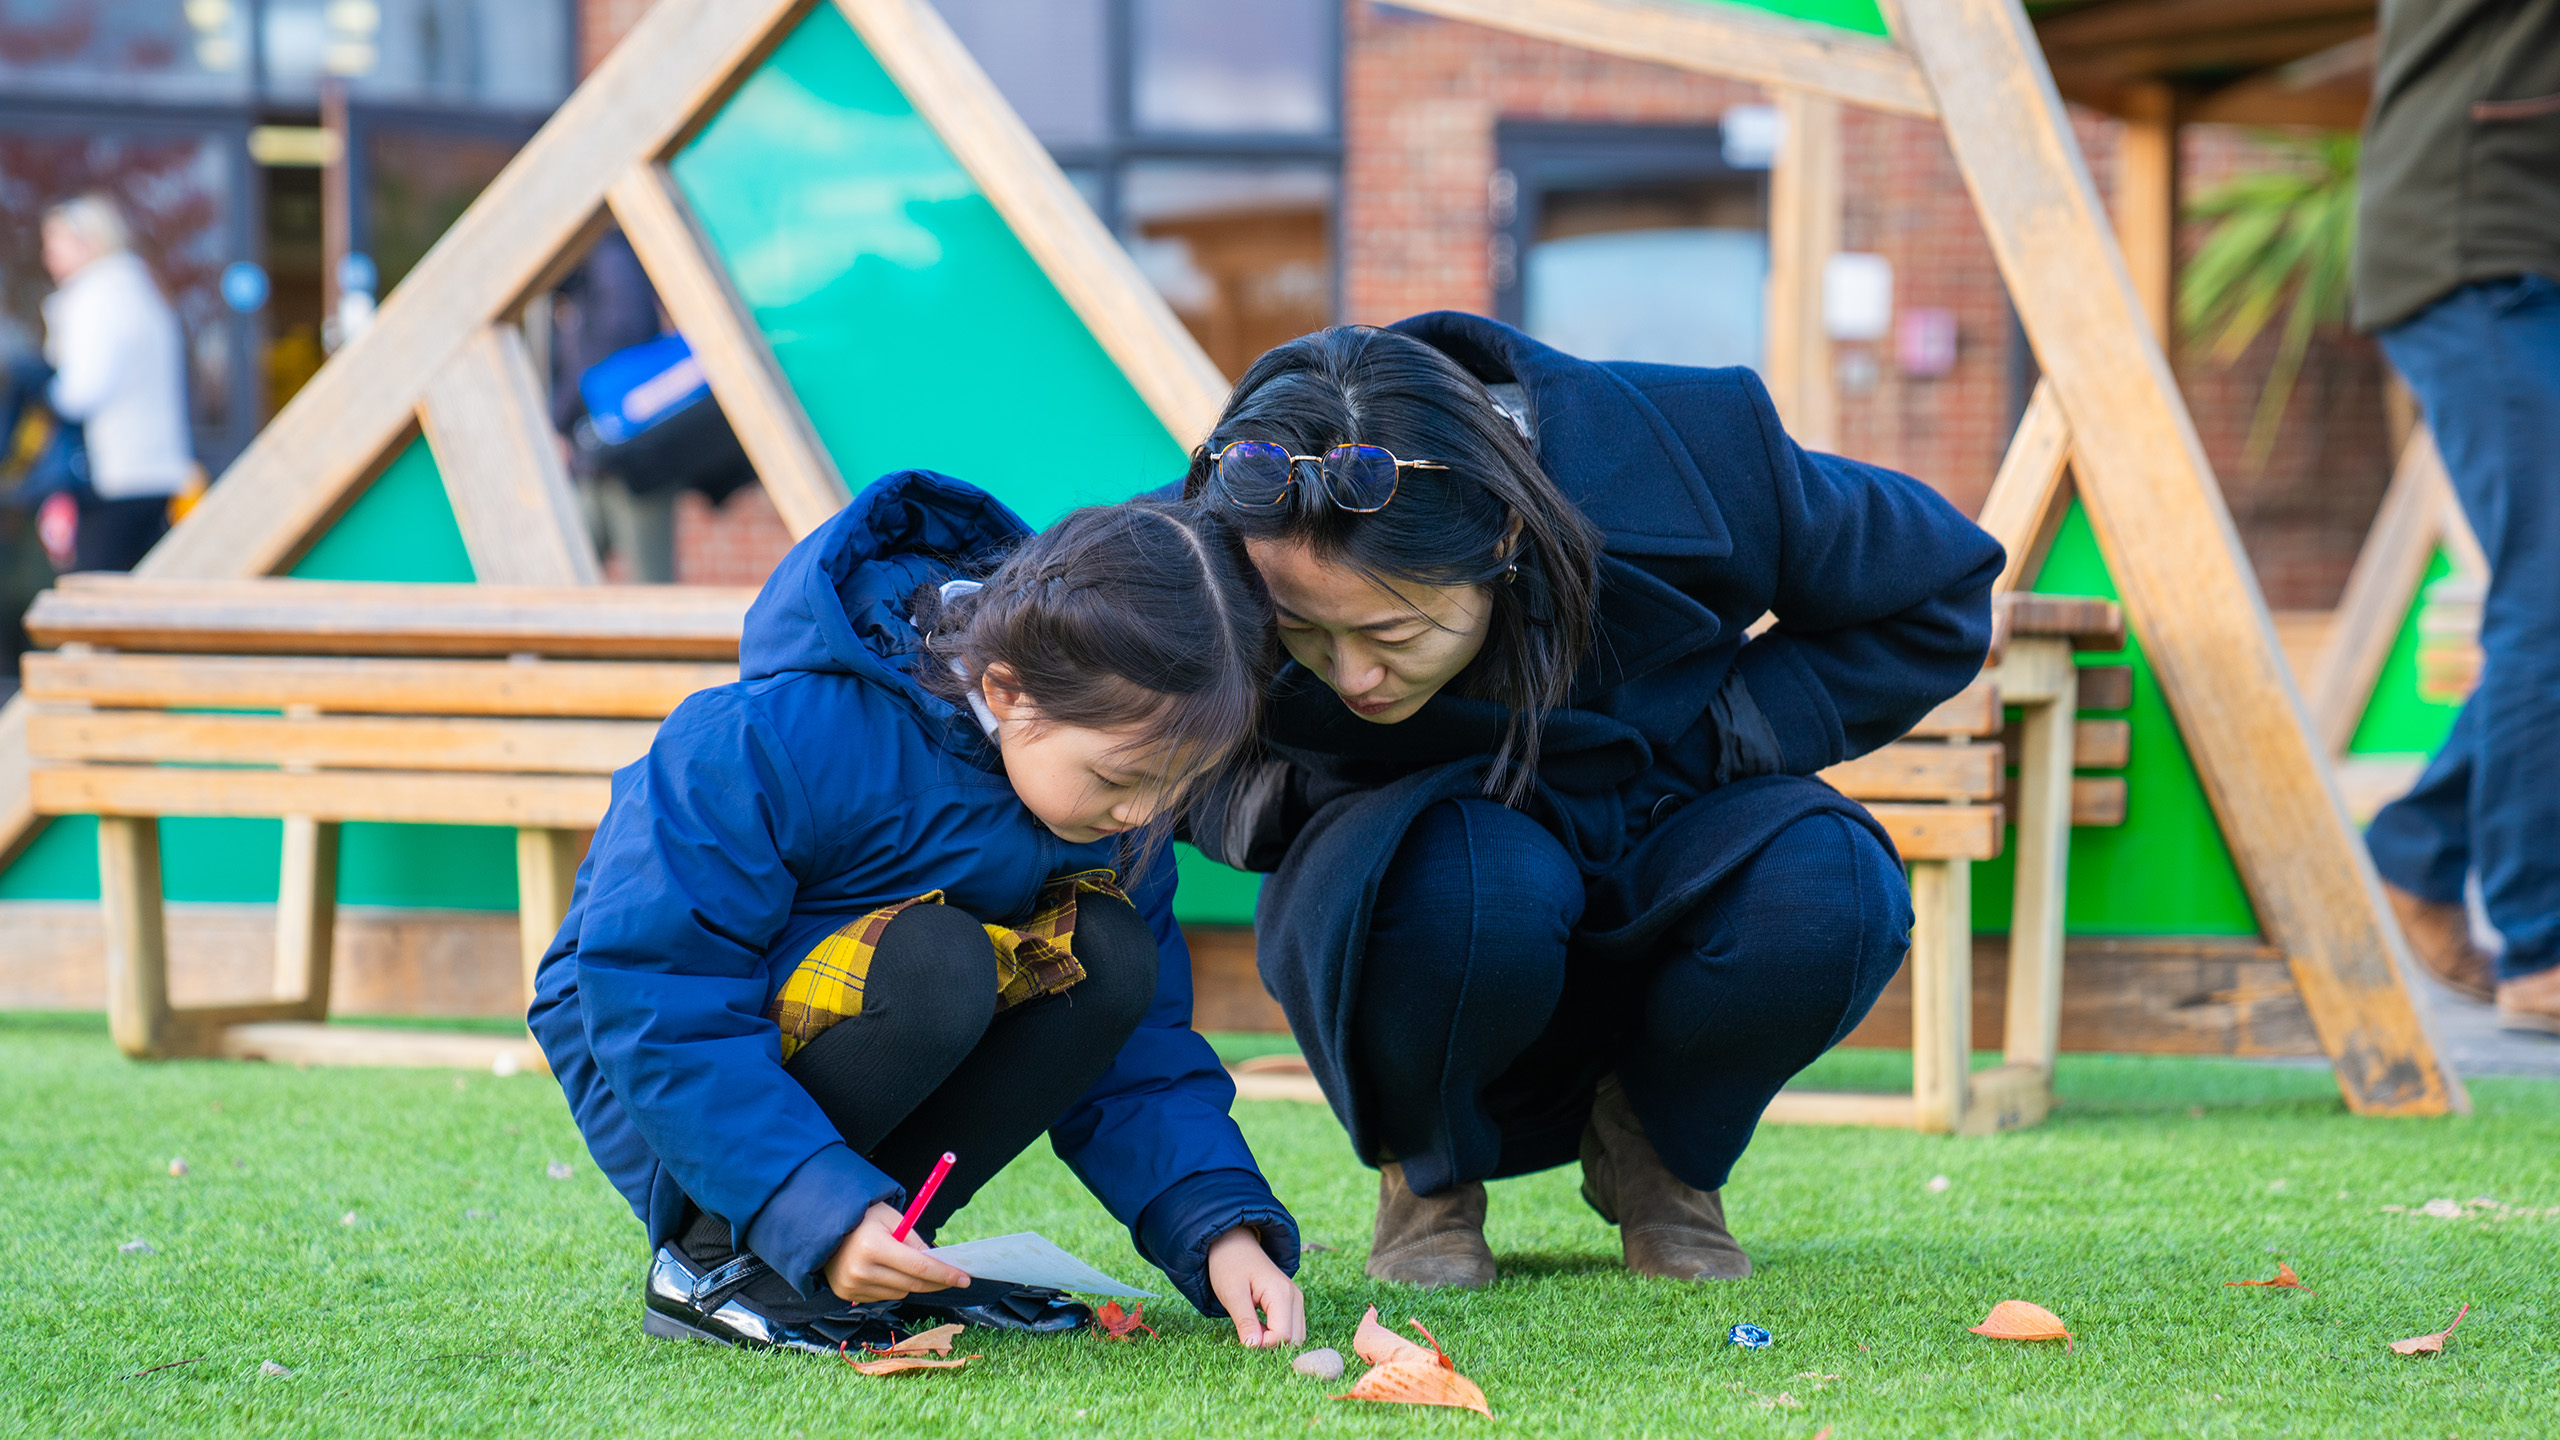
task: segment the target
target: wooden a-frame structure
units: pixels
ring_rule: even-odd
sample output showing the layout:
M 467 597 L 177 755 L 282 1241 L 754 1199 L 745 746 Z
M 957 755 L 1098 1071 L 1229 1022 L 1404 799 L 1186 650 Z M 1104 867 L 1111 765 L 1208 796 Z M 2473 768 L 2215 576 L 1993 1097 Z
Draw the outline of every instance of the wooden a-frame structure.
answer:
M 2361 1114 L 2435 1114 L 2467 1110 L 2467 1098 L 2409 993 L 2406 943 L 2386 914 L 2373 867 L 2335 792 L 2324 746 L 2284 659 L 2223 498 L 2104 211 L 2032 28 L 2018 0 L 1881 0 L 1889 39 L 1708 0 L 1399 0 L 1407 8 L 1636 59 L 1759 82 L 1776 91 L 1794 139 L 1836 147 L 1838 103 L 1940 122 L 2043 373 L 1980 519 L 2010 550 L 2004 590 L 2029 578 L 2075 487 L 2186 744 L 2268 939 L 2282 950 L 2348 1103 Z M 1783 322 L 1809 313 L 1818 276 L 1789 273 L 1789 238 L 1822 223 L 1805 197 L 1822 185 L 1782 173 L 1773 184 L 1770 384 L 1783 410 L 1819 376 Z M 1818 414 L 1806 430 L 1819 443 L 1827 426 Z
M 422 434 L 432 452 L 477 579 L 513 585 L 592 585 L 600 580 L 520 326 L 523 308 L 571 270 L 609 220 L 623 229 L 791 534 L 804 536 L 843 506 L 850 493 L 667 165 L 821 0 L 659 0 L 384 302 L 374 326 L 333 357 L 258 436 L 198 506 L 137 568 L 142 576 L 181 581 L 281 574 L 347 511 L 391 462 Z M 1225 380 L 925 0 L 831 0 L 1167 432 L 1184 439 L 1206 433 L 1224 397 Z M 0 710 L 0 865 L 20 853 L 42 824 L 28 802 L 27 705 L 21 696 Z
M 2020 557 L 2062 503 L 2068 465 L 2271 941 L 2283 949 L 2350 1105 L 2365 1114 L 2439 1114 L 2468 1107 L 2405 989 L 2406 952 L 2338 800 L 2210 469 L 2105 220 L 2052 82 L 2017 0 L 1904 0 L 1888 6 L 1890 41 L 1704 0 L 1401 0 L 1409 8 L 1772 86 L 1802 136 L 1837 132 L 1836 105 L 1849 103 L 1941 121 L 2047 379 L 2028 412 L 1983 519 Z M 665 165 L 817 0 L 661 0 L 387 301 L 376 324 L 301 392 L 142 570 L 167 579 L 275 574 L 323 532 L 417 432 L 429 438 L 479 578 L 523 584 L 587 584 L 595 579 L 516 321 L 523 306 L 564 274 L 608 215 L 624 227 L 787 524 L 804 534 L 844 503 L 846 488 Z M 1219 377 L 924 0 L 831 0 L 997 210 L 1158 419 L 1180 438 L 1205 432 L 1224 389 Z M 0 711 L 0 855 L 29 834 L 24 713 Z M 1772 335 L 1806 333 L 1814 281 L 1799 274 L 1773 283 Z M 1800 397 L 1819 364 L 1799 339 L 1772 355 L 1772 389 Z M 1780 195 L 1779 225 L 1823 225 L 1818 193 Z

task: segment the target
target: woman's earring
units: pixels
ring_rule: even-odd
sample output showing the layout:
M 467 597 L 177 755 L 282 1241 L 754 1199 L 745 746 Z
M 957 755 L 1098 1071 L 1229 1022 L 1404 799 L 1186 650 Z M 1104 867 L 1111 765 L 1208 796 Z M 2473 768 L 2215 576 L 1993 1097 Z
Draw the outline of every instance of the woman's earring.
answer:
M 1507 562 L 1504 574 L 1505 584 L 1516 582 L 1520 570 L 1516 558 Z

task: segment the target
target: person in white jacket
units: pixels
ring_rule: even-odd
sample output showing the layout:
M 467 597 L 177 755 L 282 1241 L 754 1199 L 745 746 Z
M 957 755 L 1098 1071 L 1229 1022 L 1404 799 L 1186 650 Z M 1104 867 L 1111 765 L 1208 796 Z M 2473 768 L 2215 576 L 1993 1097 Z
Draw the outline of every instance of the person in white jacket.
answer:
M 129 570 L 167 529 L 169 498 L 185 488 L 194 470 L 185 401 L 185 347 L 179 323 L 142 260 L 131 251 L 129 228 L 112 200 L 92 193 L 49 208 L 42 224 L 43 259 L 59 288 L 43 302 L 47 358 L 56 371 L 47 396 L 57 416 L 83 426 L 90 486 L 80 495 L 74 569 Z

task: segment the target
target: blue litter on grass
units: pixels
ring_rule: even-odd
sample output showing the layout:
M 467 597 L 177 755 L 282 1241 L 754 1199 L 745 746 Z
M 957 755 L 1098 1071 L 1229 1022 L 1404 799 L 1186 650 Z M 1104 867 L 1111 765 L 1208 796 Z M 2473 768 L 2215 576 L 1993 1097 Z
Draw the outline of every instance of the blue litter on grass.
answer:
M 1767 1329 L 1753 1324 L 1737 1324 L 1730 1329 L 1727 1338 L 1731 1344 L 1748 1349 L 1762 1349 L 1771 1346 L 1773 1337 Z

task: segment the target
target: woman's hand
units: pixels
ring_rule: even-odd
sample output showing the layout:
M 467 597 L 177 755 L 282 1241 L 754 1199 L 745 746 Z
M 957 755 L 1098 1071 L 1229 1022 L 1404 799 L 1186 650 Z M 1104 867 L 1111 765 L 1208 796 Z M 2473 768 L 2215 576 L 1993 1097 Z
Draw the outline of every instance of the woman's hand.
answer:
M 1221 1234 L 1210 1246 L 1206 1266 L 1210 1289 L 1232 1318 L 1240 1343 L 1254 1348 L 1303 1344 L 1305 1337 L 1304 1306 L 1302 1292 L 1263 1251 L 1256 1229 L 1240 1225 Z
M 922 1239 L 912 1234 L 902 1241 L 891 1238 L 901 1218 L 900 1212 L 883 1203 L 874 1203 L 854 1230 L 848 1233 L 825 1267 L 824 1278 L 830 1290 L 849 1303 L 902 1299 L 912 1293 L 937 1290 L 970 1284 L 969 1275 L 924 1253 L 928 1248 Z

